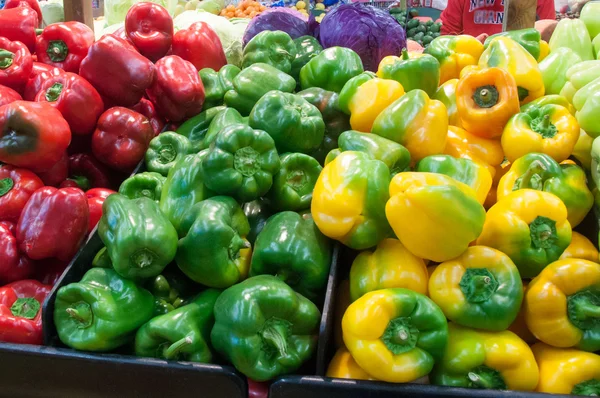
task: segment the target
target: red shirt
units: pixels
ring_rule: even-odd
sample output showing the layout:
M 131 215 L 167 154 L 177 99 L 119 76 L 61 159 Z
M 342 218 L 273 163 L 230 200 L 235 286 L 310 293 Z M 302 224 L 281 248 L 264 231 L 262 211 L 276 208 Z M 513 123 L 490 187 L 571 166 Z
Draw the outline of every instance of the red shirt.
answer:
M 478 36 L 483 33 L 491 34 L 501 33 L 504 16 L 504 0 L 448 0 L 447 8 L 442 12 L 441 17 L 443 24 L 441 31 L 442 34 L 447 35 L 466 34 L 474 36 Z M 538 0 L 537 11 L 537 15 L 538 19 L 550 19 L 554 20 L 556 18 L 554 0 Z

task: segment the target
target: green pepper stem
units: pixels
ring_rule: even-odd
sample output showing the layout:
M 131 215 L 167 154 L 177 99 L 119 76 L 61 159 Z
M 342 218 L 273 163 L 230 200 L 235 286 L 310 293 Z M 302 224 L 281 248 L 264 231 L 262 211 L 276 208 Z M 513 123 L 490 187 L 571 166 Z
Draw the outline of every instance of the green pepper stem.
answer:
M 498 288 L 499 284 L 493 274 L 486 268 L 467 268 L 459 284 L 459 286 L 466 300 L 471 303 L 479 303 L 484 302 L 492 296 Z
M 577 304 L 579 314 L 584 316 L 587 318 L 600 318 L 600 306 L 595 305 L 587 301 L 583 301 Z
M 600 396 L 600 379 L 590 379 L 577 384 L 576 384 L 571 392 L 571 395 L 590 396 Z
M 52 102 L 57 101 L 60 96 L 62 92 L 63 86 L 63 84 L 59 83 L 54 83 L 46 92 L 45 97 L 48 102 Z
M 44 29 L 38 29 L 40 28 L 36 29 L 35 30 L 36 35 L 41 35 L 43 33 Z
M 87 321 L 87 319 L 77 310 L 73 308 L 67 308 L 66 311 L 69 315 L 70 316 L 81 323 L 86 323 Z
M 408 51 L 405 47 L 402 51 L 402 59 L 405 60 L 409 60 L 410 58 Z
M 287 357 L 287 348 L 286 332 L 283 327 L 275 323 L 265 328 L 261 331 L 262 338 L 265 343 L 272 348 L 278 353 L 280 357 Z
M 532 162 L 526 172 L 520 177 L 516 181 L 513 190 L 526 189 L 530 189 L 541 190 L 543 187 L 542 174 L 547 170 L 542 163 L 536 160 L 537 161 Z
M 37 315 L 39 311 L 41 306 L 40 302 L 36 299 L 32 297 L 28 297 L 26 298 L 18 298 L 13 304 L 10 309 L 12 314 L 17 317 L 20 317 L 28 319 L 34 319 Z
M 499 94 L 498 90 L 495 86 L 491 85 L 487 85 L 476 88 L 472 98 L 476 105 L 484 109 L 491 108 L 496 105 L 499 101 Z
M 54 62 L 62 62 L 66 59 L 69 52 L 68 47 L 64 41 L 60 40 L 53 40 L 55 41 L 50 41 L 46 52 L 50 59 Z
M 0 180 L 0 197 L 1 197 L 7 194 L 14 186 L 14 181 L 12 178 L 8 177 L 7 178 L 1 179 Z
M 0 69 L 6 69 L 10 67 L 13 63 L 14 58 L 15 54 L 9 51 L 4 49 L 0 49 Z
M 469 380 L 474 384 L 481 388 L 487 389 L 491 388 L 491 383 L 484 378 L 481 377 L 473 372 L 469 372 L 468 375 Z
M 192 344 L 193 342 L 192 338 L 189 336 L 184 337 L 186 338 L 181 339 L 176 342 L 172 344 L 166 349 L 164 353 L 164 357 L 169 360 L 176 358 L 182 349 Z
M 506 389 L 507 387 L 502 375 L 498 370 L 489 367 L 485 365 L 481 365 L 474 368 L 466 374 L 471 388 L 488 389 Z

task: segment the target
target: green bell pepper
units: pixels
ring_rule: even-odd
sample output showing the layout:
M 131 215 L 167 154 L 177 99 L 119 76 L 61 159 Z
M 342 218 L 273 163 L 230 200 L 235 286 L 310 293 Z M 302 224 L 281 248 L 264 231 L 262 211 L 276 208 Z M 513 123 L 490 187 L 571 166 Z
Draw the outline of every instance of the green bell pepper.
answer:
M 235 124 L 244 124 L 244 118 L 236 109 L 232 108 L 225 108 L 215 116 L 209 127 L 202 145 L 203 149 L 209 148 L 212 143 L 216 138 L 219 132 L 226 127 Z
M 325 130 L 323 139 L 319 148 L 309 154 L 323 165 L 326 156 L 330 151 L 338 146 L 338 138 L 341 133 L 350 129 L 349 115 L 345 114 L 339 107 L 339 95 L 334 92 L 325 90 L 318 87 L 314 87 L 302 91 L 296 94 L 318 108 L 322 115 L 325 126 Z
M 282 31 L 276 30 L 277 31 L 264 30 L 252 38 L 246 45 L 243 51 L 242 68 L 247 68 L 253 64 L 262 63 L 268 64 L 287 74 L 291 74 L 292 64 L 296 56 L 296 45 L 288 34 Z
M 233 80 L 234 89 L 226 92 L 224 99 L 227 106 L 232 107 L 239 111 L 244 116 L 249 115 L 256 102 L 264 95 L 270 91 L 275 90 L 291 93 L 295 90 L 296 82 L 292 77 L 272 66 L 264 63 L 256 63 L 241 71 Z
M 588 135 L 594 138 L 600 136 L 600 108 L 600 77 L 578 90 L 574 96 L 572 103 L 577 111 L 576 116 L 580 126 Z
M 270 206 L 270 204 L 268 200 L 261 198 L 251 202 L 247 202 L 242 207 L 249 223 L 250 230 L 246 239 L 254 246 L 257 237 L 264 227 L 267 221 L 274 213 Z
M 292 62 L 290 75 L 299 81 L 300 70 L 305 65 L 313 58 L 323 51 L 323 48 L 317 39 L 312 36 L 302 36 L 293 40 L 296 50 L 296 56 Z
M 103 248 L 99 250 L 92 261 L 92 267 L 107 268 L 113 268 L 112 265 L 112 261 L 111 261 L 106 247 L 103 247 Z
M 173 132 L 165 132 L 152 139 L 146 152 L 145 157 L 145 163 L 148 171 L 158 173 L 166 177 L 170 169 L 184 156 L 190 153 L 191 145 L 189 140 L 183 135 Z
M 279 171 L 273 176 L 273 184 L 268 194 L 268 197 L 273 208 L 278 211 L 288 210 L 295 211 L 299 211 L 309 209 L 312 199 L 312 195 L 315 184 L 322 170 L 321 166 L 317 160 L 308 155 L 300 153 L 286 153 L 280 157 L 281 165 Z
M 340 92 L 348 80 L 360 74 L 364 71 L 361 59 L 356 52 L 348 48 L 342 47 L 331 47 L 324 50 L 318 55 L 310 60 L 300 71 L 300 82 L 302 90 L 312 87 L 319 87 L 329 91 Z
M 215 116 L 225 108 L 224 106 L 220 106 L 208 109 L 184 122 L 176 131 L 176 133 L 185 136 L 190 142 L 190 153 L 196 153 L 202 150 L 205 136 L 211 123 Z
M 174 259 L 177 248 L 177 232 L 168 220 L 161 212 L 156 202 L 146 197 L 132 200 L 118 194 L 113 194 L 106 199 L 103 205 L 103 214 L 98 225 L 98 233 L 106 247 L 114 269 L 123 277 L 134 279 L 147 278 L 157 276 Z
M 491 41 L 497 37 L 501 36 L 510 38 L 518 43 L 523 47 L 537 60 L 540 56 L 540 50 L 541 34 L 536 28 L 527 28 L 518 30 L 504 32 L 492 35 L 487 38 L 484 43 L 484 47 L 486 50 Z
M 119 347 L 133 340 L 136 330 L 152 317 L 154 309 L 154 299 L 151 293 L 144 289 L 137 286 L 133 281 L 123 278 L 112 269 L 98 268 L 91 268 L 83 277 L 80 282 L 72 283 L 62 287 L 57 291 L 54 312 L 54 321 L 59 339 L 66 345 L 74 349 L 90 351 L 108 351 Z
M 599 60 L 600 60 L 600 35 L 598 35 L 592 42 L 595 54 L 596 54 L 596 59 Z
M 295 371 L 307 360 L 311 357 L 316 347 L 318 328 L 320 321 L 320 311 L 311 301 L 300 295 L 278 278 L 270 275 L 259 275 L 226 289 L 217 300 L 214 311 L 215 315 L 215 324 L 211 332 L 211 341 L 214 348 L 243 374 L 256 381 L 266 381 L 281 375 Z
M 592 43 L 589 33 L 584 22 L 578 19 L 573 19 L 565 18 L 560 21 L 556 27 L 549 42 L 551 52 L 555 51 L 559 48 L 564 47 L 569 48 L 579 55 L 583 61 L 593 60 L 594 58 Z
M 249 123 L 252 128 L 264 130 L 272 137 L 279 153 L 294 152 L 309 153 L 317 149 L 323 140 L 325 127 L 321 113 L 317 108 L 301 97 L 296 95 L 279 91 L 271 91 L 263 96 L 256 104 L 250 115 Z
M 386 164 L 390 171 L 390 175 L 393 176 L 401 172 L 410 170 L 410 163 L 411 159 L 409 151 L 403 146 L 395 142 L 379 136 L 372 134 L 350 130 L 341 134 L 338 140 L 339 146 L 339 151 L 330 153 L 328 157 L 327 163 L 331 162 L 339 153 L 347 151 L 354 151 L 363 152 L 369 155 L 372 159 L 379 160 Z
M 166 178 L 162 175 L 156 172 L 142 172 L 124 180 L 119 189 L 119 193 L 130 199 L 135 199 L 145 197 L 158 202 L 160 199 L 162 191 Z
M 549 54 L 543 61 L 538 64 L 541 72 L 544 83 L 546 95 L 559 94 L 567 82 L 567 70 L 582 61 L 580 56 L 575 52 L 569 48 L 561 47 Z
M 459 79 L 451 79 L 440 85 L 435 93 L 432 98 L 441 102 L 445 105 L 447 111 L 448 119 L 448 125 L 453 126 L 462 127 L 458 113 L 456 102 L 456 89 Z
M 142 326 L 137 332 L 135 338 L 135 352 L 136 356 L 205 363 L 210 363 L 213 356 L 209 345 L 210 339 L 210 332 L 214 323 L 214 305 L 221 292 L 215 289 L 207 289 L 198 295 L 192 302 L 163 315 L 156 316 Z
M 583 61 L 569 68 L 567 72 L 567 81 L 560 93 L 560 95 L 566 97 L 569 102 L 572 102 L 574 97 L 578 90 L 579 90 L 596 79 L 600 77 L 600 61 Z
M 354 77 L 347 81 L 340 92 L 338 101 L 338 105 L 341 110 L 348 115 L 352 114 L 349 108 L 349 104 L 356 92 L 359 87 L 368 81 L 377 78 L 376 74 L 370 71 L 366 71 Z
M 202 159 L 207 155 L 208 150 L 195 154 L 191 154 L 184 157 L 170 170 L 163 187 L 163 191 L 160 200 L 160 209 L 178 231 L 182 219 L 187 210 L 195 204 L 214 195 L 204 184 L 204 178 L 202 170 Z
M 229 195 L 234 197 L 242 203 L 254 200 L 266 194 L 272 186 L 273 180 L 273 175 L 277 173 L 280 167 L 280 160 L 272 137 L 264 131 L 254 129 L 241 123 L 224 128 L 218 135 L 202 162 L 202 169 L 206 186 L 220 195 Z
M 245 238 L 249 231 L 249 224 L 243 212 L 238 204 L 232 197 L 218 196 L 203 201 L 193 206 L 186 214 L 180 226 L 180 238 L 177 249 L 176 262 L 179 268 L 192 280 L 207 286 L 217 288 L 225 288 L 237 283 L 246 277 L 250 263 L 251 252 L 249 243 Z
M 584 6 L 580 13 L 580 20 L 584 22 L 591 38 L 593 39 L 598 37 L 600 34 L 600 3 L 593 1 L 591 1 Z
M 378 71 L 377 75 L 381 78 L 394 80 L 400 83 L 406 92 L 417 89 L 425 91 L 429 96 L 433 96 L 438 88 L 440 79 L 440 64 L 438 60 L 431 55 L 425 54 L 419 54 L 411 58 L 407 50 L 403 49 L 401 57 L 397 57 L 393 63 L 383 65 Z
M 303 216 L 295 212 L 285 211 L 275 215 L 269 219 L 258 237 L 254 248 L 249 276 L 253 276 L 267 274 L 276 276 L 285 282 L 297 292 L 314 302 L 319 300 L 327 283 L 332 254 L 332 245 L 329 239 L 319 231 L 309 213 Z
M 211 68 L 204 68 L 198 72 L 203 84 L 205 92 L 205 100 L 203 105 L 203 109 L 209 109 L 221 105 L 223 105 L 225 93 L 230 90 L 233 90 L 233 79 L 242 71 L 237 66 L 229 64 L 223 66 L 218 72 Z

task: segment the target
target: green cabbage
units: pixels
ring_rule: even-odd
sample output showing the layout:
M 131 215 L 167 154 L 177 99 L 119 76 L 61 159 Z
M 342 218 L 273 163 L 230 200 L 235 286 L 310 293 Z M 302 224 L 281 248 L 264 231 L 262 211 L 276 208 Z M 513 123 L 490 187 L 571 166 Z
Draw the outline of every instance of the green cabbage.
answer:
M 197 10 L 203 10 L 211 13 L 215 15 L 217 15 L 221 12 L 222 8 L 215 0 L 205 0 L 200 2 L 197 6 Z
M 108 26 L 124 22 L 127 13 L 129 9 L 134 4 L 142 0 L 104 0 L 104 17 Z M 177 0 L 149 0 L 166 8 L 171 15 L 173 15 L 178 2 Z
M 53 23 L 64 22 L 65 20 L 64 13 L 63 0 L 49 0 L 47 1 L 39 2 L 40 8 L 42 13 L 43 23 L 42 27 L 44 27 Z

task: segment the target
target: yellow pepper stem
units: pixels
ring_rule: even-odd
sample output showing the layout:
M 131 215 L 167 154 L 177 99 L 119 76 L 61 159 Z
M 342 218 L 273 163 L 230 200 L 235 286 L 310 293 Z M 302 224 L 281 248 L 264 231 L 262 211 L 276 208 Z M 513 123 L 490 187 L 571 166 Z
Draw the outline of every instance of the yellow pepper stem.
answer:
M 532 246 L 537 249 L 551 249 L 556 243 L 557 237 L 556 226 L 556 222 L 546 217 L 538 216 L 530 225 L 530 234 Z
M 571 392 L 572 395 L 591 396 L 600 396 L 600 379 L 591 379 L 580 383 L 576 384 Z
M 600 326 L 600 295 L 593 291 L 581 291 L 572 295 L 567 298 L 567 312 L 571 323 L 581 330 L 588 330 Z
M 487 85 L 476 88 L 473 98 L 474 102 L 481 108 L 490 108 L 494 106 L 498 103 L 499 99 L 499 94 L 498 90 L 495 86 L 491 85 Z
M 542 174 L 547 170 L 542 163 L 538 161 L 533 161 L 530 165 L 526 172 L 516 180 L 513 187 L 513 191 L 524 189 L 529 189 L 542 190 L 543 186 Z
M 544 138 L 553 138 L 557 134 L 558 130 L 555 125 L 550 122 L 550 116 L 547 114 L 540 118 L 533 119 L 531 123 L 531 129 L 542 136 Z
M 485 268 L 468 268 L 465 272 L 459 284 L 460 287 L 467 301 L 473 303 L 478 303 L 486 301 L 495 292 L 499 285 L 499 283 L 491 272 Z
M 469 385 L 471 388 L 486 389 L 498 389 L 502 390 L 507 388 L 506 384 L 500 372 L 485 365 L 482 365 L 475 368 L 468 372 L 467 376 L 469 380 Z
M 395 355 L 397 355 L 411 350 L 415 347 L 418 340 L 419 330 L 415 327 L 413 325 L 410 318 L 400 317 L 390 321 L 381 339 L 388 349 Z
M 276 318 L 270 318 L 265 324 L 260 333 L 263 343 L 263 350 L 274 355 L 278 355 L 282 358 L 287 357 L 288 340 L 291 330 L 291 323 L 285 320 Z

